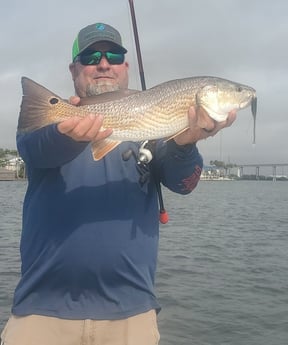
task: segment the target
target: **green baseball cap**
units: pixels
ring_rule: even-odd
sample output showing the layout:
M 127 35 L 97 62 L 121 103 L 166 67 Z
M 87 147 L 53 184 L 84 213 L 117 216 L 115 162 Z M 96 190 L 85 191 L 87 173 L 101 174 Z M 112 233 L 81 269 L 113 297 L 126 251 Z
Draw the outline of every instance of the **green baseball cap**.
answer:
M 80 54 L 91 45 L 97 42 L 103 41 L 107 41 L 113 43 L 122 53 L 127 53 L 127 51 L 122 45 L 122 39 L 120 33 L 116 29 L 111 26 L 107 24 L 101 23 L 97 23 L 95 24 L 91 24 L 80 30 L 73 44 L 72 51 L 72 62 Z

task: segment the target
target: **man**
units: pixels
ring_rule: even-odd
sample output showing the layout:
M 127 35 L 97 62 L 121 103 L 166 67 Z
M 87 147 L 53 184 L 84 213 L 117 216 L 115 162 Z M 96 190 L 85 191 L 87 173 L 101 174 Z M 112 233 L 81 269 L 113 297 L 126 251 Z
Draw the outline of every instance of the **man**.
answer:
M 99 161 L 93 161 L 91 153 L 91 142 L 107 138 L 114 129 L 101 130 L 103 118 L 101 114 L 84 118 L 75 117 L 17 137 L 18 149 L 27 166 L 28 186 L 23 208 L 23 228 L 20 248 L 22 261 L 21 278 L 15 292 L 11 316 L 2 334 L 2 342 L 11 345 L 78 345 L 83 344 L 112 345 L 147 345 L 158 344 L 159 338 L 156 315 L 160 308 L 154 293 L 154 282 L 156 267 L 159 231 L 157 192 L 155 182 L 155 174 L 166 187 L 177 193 L 187 194 L 195 188 L 200 177 L 202 162 L 195 143 L 217 132 L 234 121 L 236 115 L 232 113 L 226 122 L 218 124 L 208 117 L 201 119 L 201 125 L 195 110 L 191 108 L 188 115 L 191 128 L 170 141 L 157 143 L 148 178 L 140 183 L 141 170 L 132 155 L 129 159 L 122 159 L 126 151 L 138 153 L 140 144 L 129 142 L 123 143 Z M 127 50 L 123 47 L 120 33 L 109 25 L 98 23 L 86 27 L 80 31 L 74 42 L 70 68 L 77 96 L 70 99 L 73 104 L 79 104 L 80 98 L 128 87 L 128 62 L 124 61 Z

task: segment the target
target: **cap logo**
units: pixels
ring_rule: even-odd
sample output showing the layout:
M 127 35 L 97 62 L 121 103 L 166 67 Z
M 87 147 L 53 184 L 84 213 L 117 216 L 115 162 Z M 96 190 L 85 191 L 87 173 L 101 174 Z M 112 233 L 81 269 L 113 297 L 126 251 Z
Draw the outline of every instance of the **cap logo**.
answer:
M 105 30 L 105 25 L 101 23 L 97 23 L 99 24 L 96 24 L 96 29 L 101 31 Z

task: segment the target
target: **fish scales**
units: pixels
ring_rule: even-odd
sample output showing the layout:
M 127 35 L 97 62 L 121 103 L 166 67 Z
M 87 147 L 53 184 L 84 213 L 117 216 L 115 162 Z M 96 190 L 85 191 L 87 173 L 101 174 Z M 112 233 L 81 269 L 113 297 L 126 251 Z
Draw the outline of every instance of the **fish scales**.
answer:
M 124 140 L 139 141 L 146 139 L 156 139 L 160 137 L 165 137 L 170 136 L 188 126 L 187 110 L 191 105 L 195 105 L 195 97 L 191 92 L 191 88 L 187 87 L 192 84 L 188 82 L 185 88 L 185 83 L 176 81 L 164 83 L 159 86 L 146 91 L 145 93 L 139 93 L 120 100 L 115 102 L 100 104 L 96 104 L 89 106 L 89 111 L 104 114 L 104 119 L 103 126 L 107 128 L 113 128 L 112 138 Z M 194 92 L 198 89 L 195 85 Z
M 156 139 L 160 137 L 166 137 L 175 134 L 175 131 L 179 131 L 188 126 L 187 110 L 189 106 L 188 96 L 186 102 L 184 102 L 184 94 L 181 92 L 181 98 L 174 92 L 167 88 L 163 88 L 164 92 L 160 92 L 155 94 L 155 90 L 150 90 L 144 94 L 139 93 L 118 101 L 88 106 L 90 112 L 100 113 L 104 115 L 103 127 L 108 128 L 113 128 L 113 133 L 111 138 L 121 140 L 140 141 L 146 139 Z

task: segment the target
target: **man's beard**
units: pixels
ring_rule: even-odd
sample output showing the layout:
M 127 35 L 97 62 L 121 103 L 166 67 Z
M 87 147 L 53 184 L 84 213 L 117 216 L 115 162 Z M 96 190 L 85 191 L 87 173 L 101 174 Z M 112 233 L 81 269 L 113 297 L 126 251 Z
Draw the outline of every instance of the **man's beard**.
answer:
M 110 92 L 118 90 L 120 88 L 118 84 L 112 83 L 110 81 L 106 80 L 104 82 L 104 80 L 99 82 L 87 85 L 86 91 L 86 95 L 87 97 L 96 95 L 101 94 L 106 92 Z

